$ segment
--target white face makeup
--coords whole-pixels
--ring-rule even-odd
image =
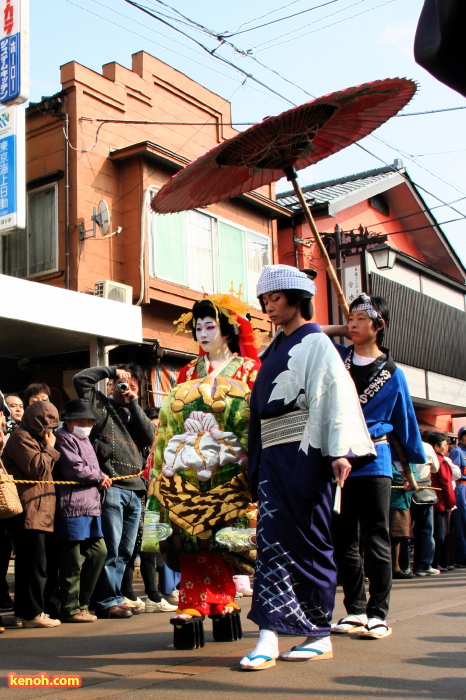
[[[196,339],[202,349],[207,353],[215,353],[227,346],[226,338],[222,336],[219,324],[212,317],[206,317],[203,319],[198,319],[196,325]]]

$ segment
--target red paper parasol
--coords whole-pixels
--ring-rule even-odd
[[[191,163],[169,180],[151,201],[152,210],[159,213],[172,213],[203,206],[234,197],[280,179],[284,173],[292,183],[326,265],[328,273],[346,317],[348,316],[348,306],[297,180],[296,171],[318,162],[365,137],[393,116],[406,105],[416,92],[416,84],[408,79],[396,78],[377,81],[332,93],[291,109],[275,117],[270,117],[218,145]]]

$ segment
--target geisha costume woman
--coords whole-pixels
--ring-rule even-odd
[[[302,325],[288,335],[279,333],[261,357],[262,364],[252,393],[249,438],[249,478],[253,498],[259,501],[257,532],[257,558],[251,610],[248,617],[260,627],[259,641],[252,653],[241,659],[242,670],[261,670],[274,665],[279,654],[277,633],[306,636],[305,642],[282,655],[285,660],[296,661],[332,658],[330,627],[336,592],[336,576],[330,533],[332,506],[332,466],[343,458],[374,454],[374,449],[363,418],[355,389],[336,350],[317,324],[305,322],[306,317],[302,317]],[[294,267],[275,264],[264,269],[257,284],[257,297],[281,290],[301,290],[305,299],[315,294],[315,283]]]
[[[197,320],[209,317],[216,321],[230,350],[239,350],[241,354],[231,355],[225,365],[215,369],[209,364],[209,354],[202,354],[181,370],[177,383],[160,410],[160,424],[152,450],[153,463],[146,510],[158,512],[160,521],[172,532],[159,543],[169,566],[181,571],[179,606],[173,620],[175,649],[189,649],[204,646],[203,621],[207,614],[213,619],[213,632],[215,641],[232,641],[242,637],[238,606],[234,601],[236,589],[232,578],[234,574],[253,574],[254,566],[252,534],[257,512],[252,503],[246,475],[250,392],[259,367],[252,326],[246,318],[247,305],[230,295],[213,295],[195,303],[192,314],[184,314],[178,322],[178,330],[183,330],[190,321],[195,338]]]

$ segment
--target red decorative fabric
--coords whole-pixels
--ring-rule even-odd
[[[212,552],[202,552],[198,554],[178,554],[181,567],[181,575],[179,599],[179,609],[192,608],[197,610],[203,615],[216,614],[221,613],[226,605],[234,601],[236,591],[233,579],[234,571],[232,565],[223,559],[219,554]]]
[[[231,377],[231,379],[241,380],[247,383],[248,387],[252,389],[257,373],[260,368],[260,361],[247,357],[242,357],[243,362],[242,364]],[[198,359],[193,360],[181,369],[176,384],[178,385],[190,380],[199,378],[196,370],[196,366]],[[210,365],[208,369],[209,374],[213,372],[214,368]]]

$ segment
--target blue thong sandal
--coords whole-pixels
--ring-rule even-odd
[[[264,670],[268,668],[272,667],[276,665],[276,661],[275,659],[265,655],[257,655],[253,656],[252,654],[248,654],[246,658],[252,661],[256,659],[262,659],[264,660],[262,664],[254,666],[240,664],[240,669],[248,671],[255,671]]]
[[[280,656],[280,659],[286,661],[312,661],[328,659],[333,659],[333,650],[325,651],[310,647],[306,647],[294,646],[287,652],[286,652]],[[290,654],[293,652],[311,653],[313,656],[288,656],[285,654]]]

